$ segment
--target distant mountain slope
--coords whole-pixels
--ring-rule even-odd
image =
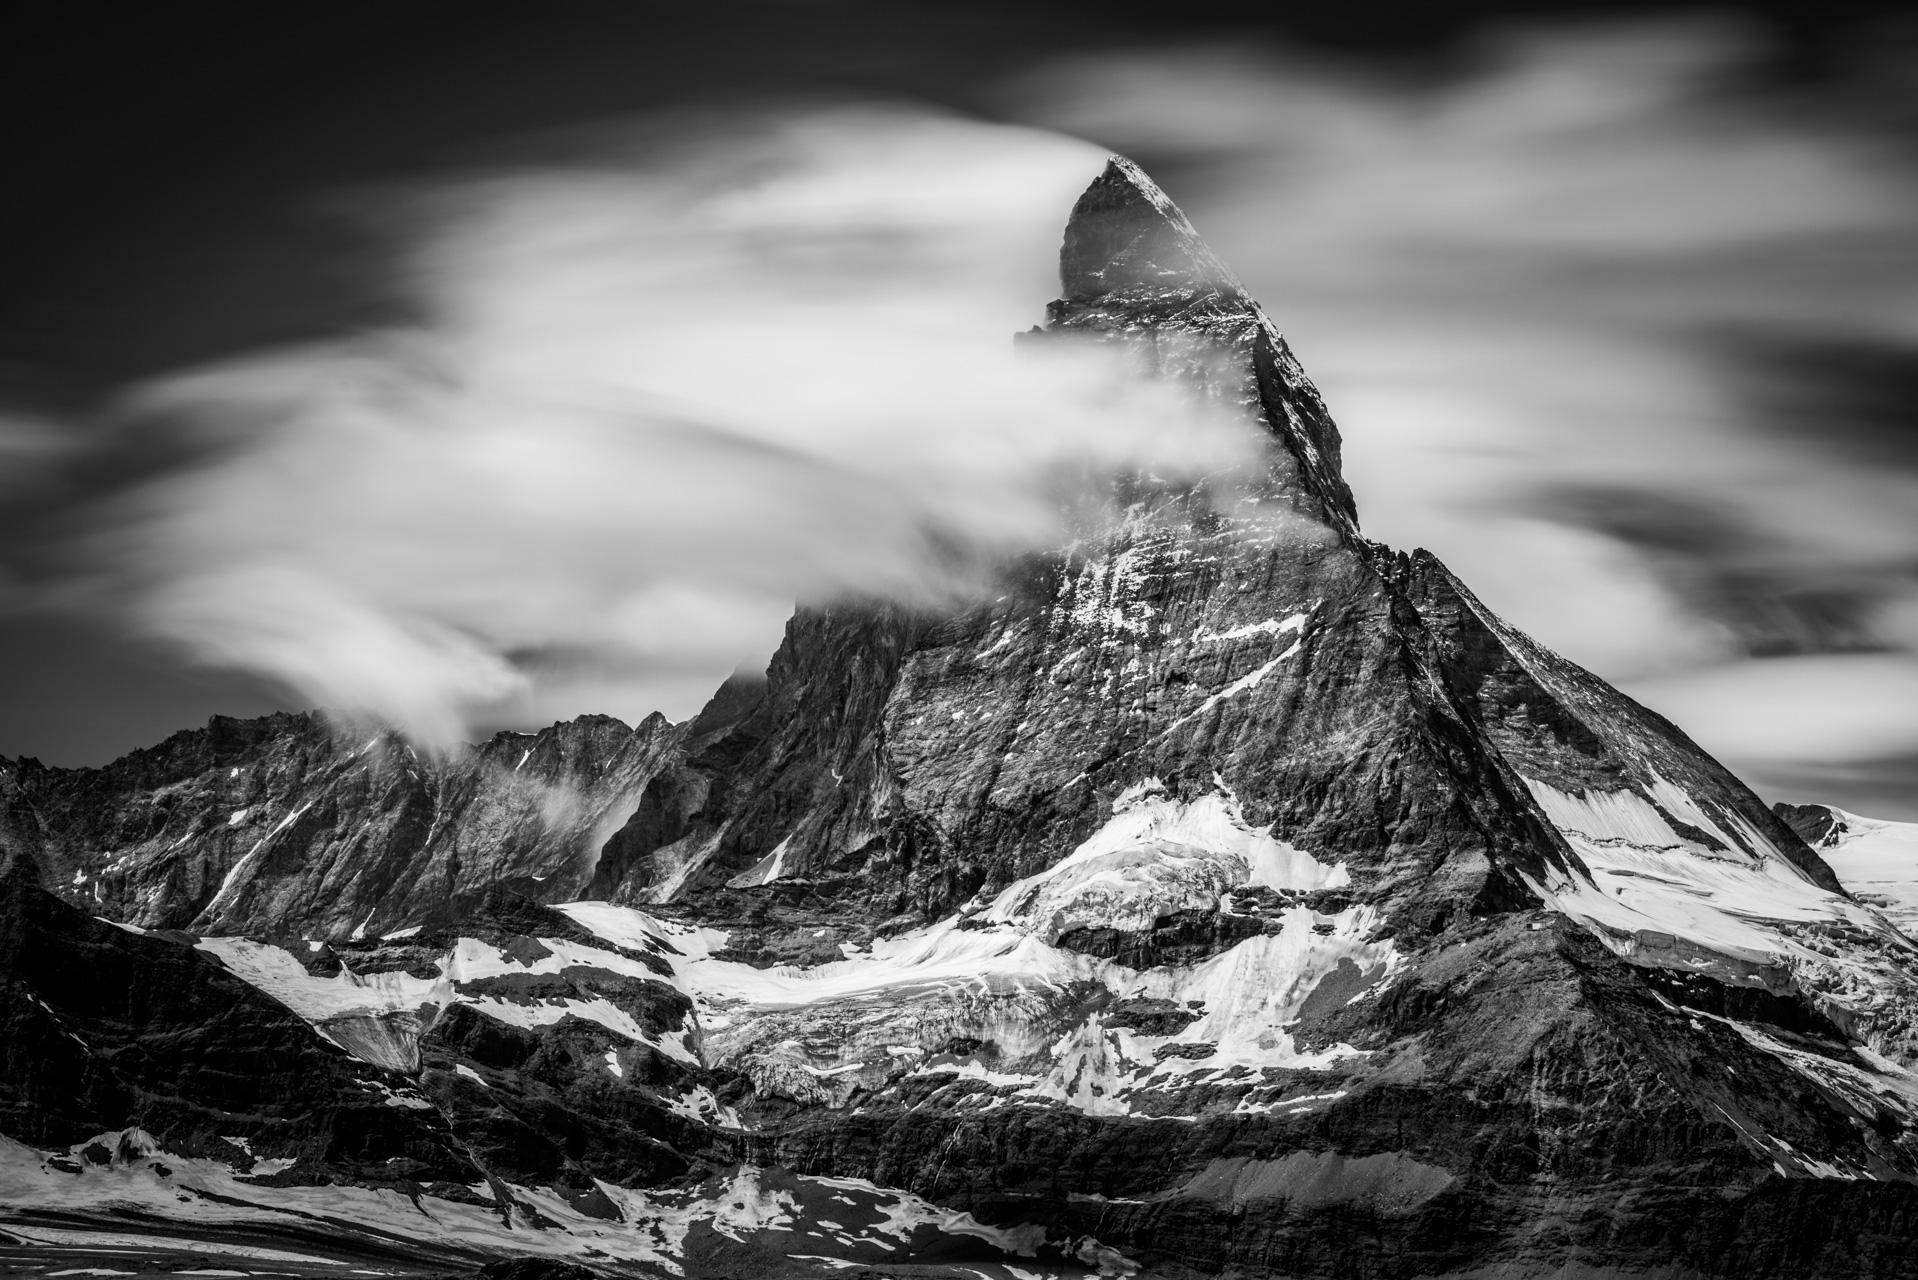
[[[31,759],[0,763],[0,834],[34,854],[65,898],[94,912],[150,927],[342,937],[417,922],[499,884],[575,897],[592,881],[599,846],[630,817],[637,792],[681,732],[654,715],[636,729],[605,716],[584,717],[534,734],[503,733],[479,747],[441,755],[414,748],[393,731],[314,713],[240,721],[222,717],[99,769],[53,769]]]

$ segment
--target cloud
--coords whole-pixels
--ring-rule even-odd
[[[528,724],[582,711],[689,714],[735,665],[768,656],[793,605],[854,596],[930,605],[987,591],[993,560],[1066,542],[1073,478],[1133,466],[1196,474],[1234,468],[1257,446],[1240,417],[1192,402],[1089,345],[1015,351],[1013,339],[1056,293],[1056,252],[1065,212],[1105,159],[1095,147],[1053,134],[896,108],[860,107],[677,118],[599,137],[567,162],[474,175],[362,199],[361,209],[404,245],[397,278],[419,320],[403,328],[241,358],[157,380],[124,397],[114,439],[169,438],[173,465],[138,474],[87,506],[63,593],[208,662],[270,675],[318,703],[378,713],[433,741],[450,742],[481,724]]]
[[[1114,465],[1229,467],[1246,437],[1083,353],[1015,360],[1009,341],[1052,295],[1062,214],[1111,147],[1146,163],[1284,327],[1339,419],[1367,533],[1399,546],[1428,545],[1512,621],[1664,709],[1751,778],[1848,787],[1850,808],[1909,787],[1918,720],[1902,710],[1918,643],[1918,440],[1910,409],[1918,340],[1918,191],[1908,147],[1857,81],[1766,87],[1761,43],[1736,25],[1695,23],[1506,32],[1444,68],[1397,72],[1247,44],[1124,51],[1045,62],[999,95],[1009,128],[895,107],[671,116],[564,142],[569,157],[360,197],[358,211],[400,247],[395,282],[415,322],[322,345],[263,353],[154,381],[91,424],[0,419],[0,514],[13,598],[103,613],[208,662],[271,675],[314,702],[376,710],[436,739],[587,711],[688,713],[736,663],[764,658],[793,602],[859,595],[935,603],[981,590],[981,563],[1064,537],[1059,488],[1072,474]]]
[[[1736,759],[1777,764],[1798,761],[1853,763],[1890,757],[1912,746],[1912,723],[1918,719],[1918,667],[1899,654],[1809,655],[1729,663],[1679,678],[1635,684],[1629,691],[1691,730],[1692,736],[1709,750]]]
[[[1918,722],[1918,665],[1905,653],[1827,654],[1732,662],[1668,678],[1627,684],[1625,691],[1675,721],[1707,750],[1727,762],[1774,799],[1829,804],[1883,818],[1918,821],[1918,750],[1913,750],[1913,725]]]
[[[1736,23],[1696,22],[1505,31],[1445,67],[1394,72],[1248,44],[1126,51],[1058,60],[1004,86],[1004,104],[1016,116],[1120,148],[1159,171],[1210,243],[1266,303],[1324,392],[1345,436],[1346,468],[1370,536],[1435,550],[1502,614],[1566,655],[1634,688],[1739,765],[1843,763],[1918,749],[1918,715],[1907,714],[1918,620],[1918,449],[1908,401],[1918,343],[1918,165],[1859,80],[1766,87],[1763,43]]]

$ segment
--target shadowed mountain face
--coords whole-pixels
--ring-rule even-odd
[[[1918,1274],[1918,1088],[1912,945],[1879,911],[1896,893],[1854,899],[1801,832],[1836,850],[1838,818],[1771,811],[1675,727],[1501,623],[1429,554],[1399,555],[1361,537],[1331,418],[1274,326],[1149,178],[1115,160],[1073,209],[1062,254],[1062,295],[1026,342],[1104,342],[1243,419],[1264,444],[1255,474],[1114,481],[1117,512],[1065,552],[1011,568],[999,599],[950,616],[853,606],[797,614],[764,679],[735,678],[687,725],[582,720],[440,758],[311,716],[213,724],[98,771],[0,765],[0,839],[46,869],[44,888],[13,878],[9,938],[85,937],[52,969],[42,942],[5,949],[8,1017],[34,1027],[54,982],[124,995],[114,1034],[161,1062],[200,1015],[131,981],[128,951],[146,949],[224,992],[285,1011],[269,1034],[312,1027],[315,1063],[258,1085],[284,1094],[356,1057],[474,1169],[469,1222],[444,1209],[448,1248],[572,1256],[631,1273],[810,1275],[881,1262],[939,1274],[1840,1276]],[[65,1177],[139,1179],[171,1151],[248,1223],[304,1208],[147,1121],[140,1088],[29,1076],[0,1086],[0,1115],[22,1168],[97,1127],[134,1154]],[[372,1196],[383,1183],[322,1145],[286,1142],[281,1184]],[[251,1053],[258,1013],[220,1023]],[[418,1205],[458,1202],[421,1178]]]

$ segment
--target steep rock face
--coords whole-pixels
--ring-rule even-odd
[[[1457,697],[1477,714],[1500,758],[1534,790],[1542,783],[1558,792],[1641,790],[1672,832],[1717,854],[1747,853],[1754,842],[1785,860],[1821,889],[1839,891],[1839,879],[1792,828],[1672,724],[1500,621],[1428,552],[1402,559],[1396,575],[1440,649],[1439,667]],[[1740,830],[1731,841],[1691,824],[1689,817],[1712,827],[1727,821]],[[1689,814],[1683,796],[1710,812]]]
[[[1274,327],[1176,209],[1134,166],[1116,160],[1073,209],[1062,254],[1062,296],[1027,342],[1101,342],[1244,419],[1264,448],[1259,469],[1181,484],[1131,475],[1071,550],[1013,567],[998,599],[948,617],[855,605],[799,613],[764,678],[735,678],[686,726],[586,720],[437,760],[303,718],[217,725],[101,771],[0,770],[0,840],[38,852],[88,911],[195,933],[133,939],[221,965],[369,1067],[401,1076],[485,1179],[488,1248],[622,1259],[639,1273],[813,1275],[877,1263],[947,1274],[1493,1275],[1918,1276],[1918,1089],[1912,945],[1882,913],[1909,905],[1900,833],[1836,811],[1775,814],[1671,725],[1505,625],[1429,555],[1399,556],[1360,537],[1331,419]],[[38,1107],[132,1125],[125,1105],[44,1086]],[[428,1216],[481,1234],[449,1190]],[[192,1015],[135,986],[156,1025]],[[113,941],[118,930],[68,914],[71,929]]]
[[[316,713],[240,721],[223,717],[100,769],[50,769],[32,760],[0,761],[0,800],[7,808],[0,838],[35,855],[57,893],[95,913],[149,927],[341,938],[416,924],[499,883],[560,899],[579,896],[594,875],[599,847],[622,824],[677,731],[657,716],[634,729],[608,717],[586,717],[534,734],[501,734],[482,746],[438,754],[414,747],[389,729],[356,727]]]
[[[701,904],[700,910],[736,913],[757,897],[799,895],[872,917],[934,918],[1054,863],[1094,832],[1122,791],[1153,778],[1183,802],[1230,795],[1246,819],[1299,849],[1349,867],[1354,891],[1412,929],[1517,893],[1516,867],[1536,877],[1561,850],[1530,807],[1487,762],[1474,730],[1431,669],[1409,601],[1380,570],[1381,553],[1357,535],[1350,494],[1337,472],[1337,430],[1277,331],[1144,175],[1116,161],[1076,207],[1064,251],[1065,293],[1033,340],[1120,343],[1158,373],[1244,415],[1268,437],[1263,474],[1178,489],[1137,478],[1121,487],[1122,525],[1077,553],[1031,566],[996,604],[947,620],[848,609],[796,617],[756,704],[708,711],[714,732],[651,785],[632,824],[615,839],[625,879],[595,886],[621,902]]]
[[[171,1152],[221,1158],[247,1170],[261,1160],[300,1165],[308,1176],[380,1185],[433,1186],[456,1196],[481,1176],[437,1112],[425,1103],[404,1076],[379,1071],[322,1042],[287,1008],[191,948],[88,918],[41,889],[31,859],[15,855],[0,883],[0,1127],[17,1140],[56,1146],[82,1142],[101,1132],[137,1125]],[[115,1153],[88,1157],[104,1164]]]
[[[1199,1074],[1158,1120],[1004,1106],[1005,1086],[934,1070],[915,1093],[865,1099],[852,1112],[785,1123],[755,1157],[807,1171],[852,1171],[1005,1221],[1064,1214],[1066,1223],[1140,1259],[1149,1271],[1172,1266],[1310,1276],[1451,1274],[1496,1262],[1515,1276],[1549,1275],[1580,1258],[1618,1275],[1672,1264],[1727,1275],[1909,1274],[1909,1261],[1858,1239],[1888,1203],[1880,1192],[1835,1196],[1800,1163],[1789,1180],[1750,1150],[1750,1137],[1762,1134],[1779,1156],[1837,1148],[1902,1180],[1914,1167],[1907,1145],[1882,1163],[1843,1091],[1821,1091],[1730,1024],[1675,1005],[1701,994],[1653,986],[1577,929],[1513,916],[1460,930],[1377,996],[1302,1029],[1318,1043],[1350,1043],[1362,1052],[1317,1065],[1261,1070],[1236,1081]],[[1855,1071],[1860,1063],[1833,1028],[1805,1025],[1792,1044]],[[1901,1182],[1890,1203],[1907,1226],[1918,1203]],[[1827,1216],[1819,1232],[1804,1234],[1802,1218]],[[1738,1010],[1760,1024],[1766,1011]]]
[[[246,938],[154,933],[86,918],[37,886],[29,860],[15,857],[0,893],[0,1266],[81,1259],[91,1243],[109,1265],[128,1253],[205,1270],[210,1258],[378,1268],[382,1274],[441,1277],[506,1254],[545,1257],[565,1276],[825,1275],[846,1266],[910,1260],[918,1276],[1012,1280],[1032,1273],[1011,1262],[1045,1262],[1051,1275],[1086,1276],[1099,1248],[1083,1237],[1049,1241],[1043,1228],[1000,1230],[893,1188],[742,1165],[736,1114],[717,1094],[740,1097],[743,1080],[702,1066],[691,1001],[671,959],[688,934],[589,902],[564,913],[495,887],[461,912],[456,929],[288,949]],[[568,1271],[559,1258],[587,1259],[593,1267]]]

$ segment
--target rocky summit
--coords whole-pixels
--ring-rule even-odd
[[[1332,418],[1276,328],[1163,193],[1131,163],[1115,159],[1070,211],[1059,297],[1024,343],[1098,343],[1244,421],[1261,451],[1254,475],[1115,478],[1112,509],[1068,549],[1008,566],[998,598],[942,615],[858,603],[797,613],[765,676],[730,680],[693,721],[585,719],[447,754],[322,715],[214,722],[97,770],[0,761],[0,1256],[25,1269],[172,1260],[297,1274],[1050,1277],[1838,1277],[1918,1275],[1918,952],[1899,927],[1918,919],[1918,830],[1815,807],[1771,810],[1676,727],[1506,625],[1428,553],[1399,554],[1362,537]]]

